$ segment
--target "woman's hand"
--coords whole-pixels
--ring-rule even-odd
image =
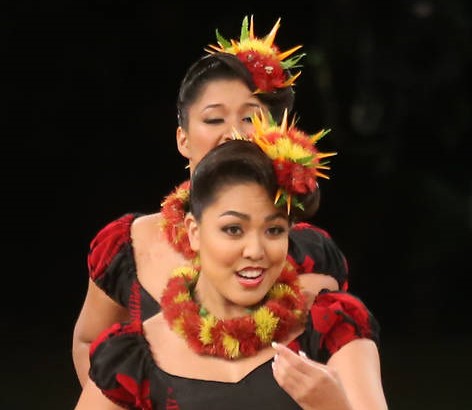
[[[273,343],[273,347],[276,351],[272,366],[274,378],[281,387],[305,410],[313,409],[334,410],[352,410],[342,384],[337,375],[335,370],[327,366],[307,358],[303,351],[297,354],[282,344]]]

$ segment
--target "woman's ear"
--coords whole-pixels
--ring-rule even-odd
[[[199,229],[199,225],[194,217],[191,213],[187,213],[184,219],[184,223],[189,240],[191,249],[196,252],[198,252],[200,247]]]
[[[181,126],[178,126],[176,132],[176,141],[178,150],[182,156],[188,159],[190,158],[190,151],[188,145],[188,140],[186,132],[185,132]]]

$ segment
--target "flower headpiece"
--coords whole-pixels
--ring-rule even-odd
[[[320,177],[330,179],[322,170],[329,170],[329,162],[326,158],[336,155],[336,152],[321,153],[314,145],[331,130],[323,129],[313,135],[309,135],[295,126],[295,119],[288,125],[288,112],[285,110],[282,122],[279,126],[270,116],[266,117],[263,112],[253,117],[254,131],[250,139],[259,145],[262,149],[273,161],[279,187],[274,203],[277,207],[286,205],[288,214],[292,206],[303,209],[302,203],[298,200],[297,195],[312,192],[316,189],[316,179]],[[234,139],[248,139],[235,131],[233,135]]]
[[[251,74],[254,82],[257,88],[256,92],[271,92],[278,88],[284,88],[293,85],[295,80],[299,77],[301,71],[289,76],[285,70],[302,66],[297,63],[305,54],[294,55],[289,60],[285,59],[303,46],[299,45],[286,51],[281,53],[278,48],[274,43],[275,36],[280,26],[280,17],[277,21],[269,34],[262,38],[257,38],[254,34],[253,16],[251,16],[250,26],[248,31],[248,18],[245,16],[242,23],[241,33],[239,41],[232,39],[228,42],[216,29],[216,34],[218,45],[208,45],[209,49],[204,50],[210,53],[221,52],[229,53],[237,56],[240,61],[243,62]]]

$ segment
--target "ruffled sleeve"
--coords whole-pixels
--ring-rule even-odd
[[[328,291],[324,290],[317,296],[313,305],[310,311],[313,327],[320,335],[319,346],[324,357],[329,357],[350,341],[360,338],[368,338],[378,343],[380,330],[378,322],[362,301],[355,296],[349,293],[341,291]]]
[[[129,300],[131,288],[136,276],[136,268],[132,248],[130,232],[132,223],[140,214],[127,214],[111,222],[101,229],[91,242],[88,257],[88,268],[90,277],[105,293],[122,306],[126,306]]]
[[[142,331],[142,325],[140,321],[135,321],[129,324],[115,324],[100,335],[91,346],[90,353],[90,367],[89,376],[106,397],[115,403],[127,409],[138,409],[151,410],[150,381],[147,375],[150,358]]]
[[[289,242],[289,257],[293,263],[297,266],[299,273],[321,273],[332,276],[338,283],[341,290],[348,290],[348,266],[346,258],[342,252],[331,237],[328,232],[318,227],[308,223],[297,223],[290,229]]]

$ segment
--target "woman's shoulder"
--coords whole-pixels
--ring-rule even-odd
[[[378,345],[379,341],[380,326],[374,315],[359,297],[345,291],[330,291],[325,289],[320,292],[309,310],[304,332],[296,339],[292,341],[290,347],[295,351],[303,350],[311,359],[326,363],[329,358],[344,346],[357,339],[369,339]]]
[[[138,319],[129,323],[118,323],[103,331],[90,347],[90,367],[89,376],[107,397],[114,402],[125,407],[139,402],[146,403],[150,406],[141,408],[151,408],[149,394],[150,383],[148,370],[152,360],[143,332],[142,324]]]
[[[134,284],[138,283],[137,278],[135,254],[133,247],[133,239],[134,223],[142,225],[141,220],[145,221],[153,217],[139,213],[127,213],[113,220],[100,229],[91,242],[87,258],[88,271],[90,279],[111,298],[122,306],[128,306],[129,300]]]
[[[117,255],[124,251],[125,247],[131,243],[131,227],[134,221],[140,217],[140,213],[127,213],[109,222],[99,230],[90,243],[88,255],[88,265],[90,277],[95,280],[101,277]]]
[[[293,264],[297,267],[299,273],[319,273],[331,276],[337,281],[340,289],[347,290],[348,284],[348,263],[343,253],[330,234],[325,230],[313,224],[304,222],[298,223],[291,227],[289,234],[289,258]]]
[[[131,242],[132,242],[134,248],[138,248],[144,244],[149,243],[149,241],[154,242],[156,239],[156,234],[158,240],[165,240],[165,236],[164,238],[161,227],[162,223],[162,212],[156,212],[149,214],[141,214],[136,217],[132,222],[130,229]]]
[[[379,338],[380,327],[374,315],[360,298],[350,293],[343,291],[325,291],[320,292],[310,310],[310,315],[313,327],[320,335],[320,347],[330,356],[352,340],[363,338],[371,339],[378,344]]]

